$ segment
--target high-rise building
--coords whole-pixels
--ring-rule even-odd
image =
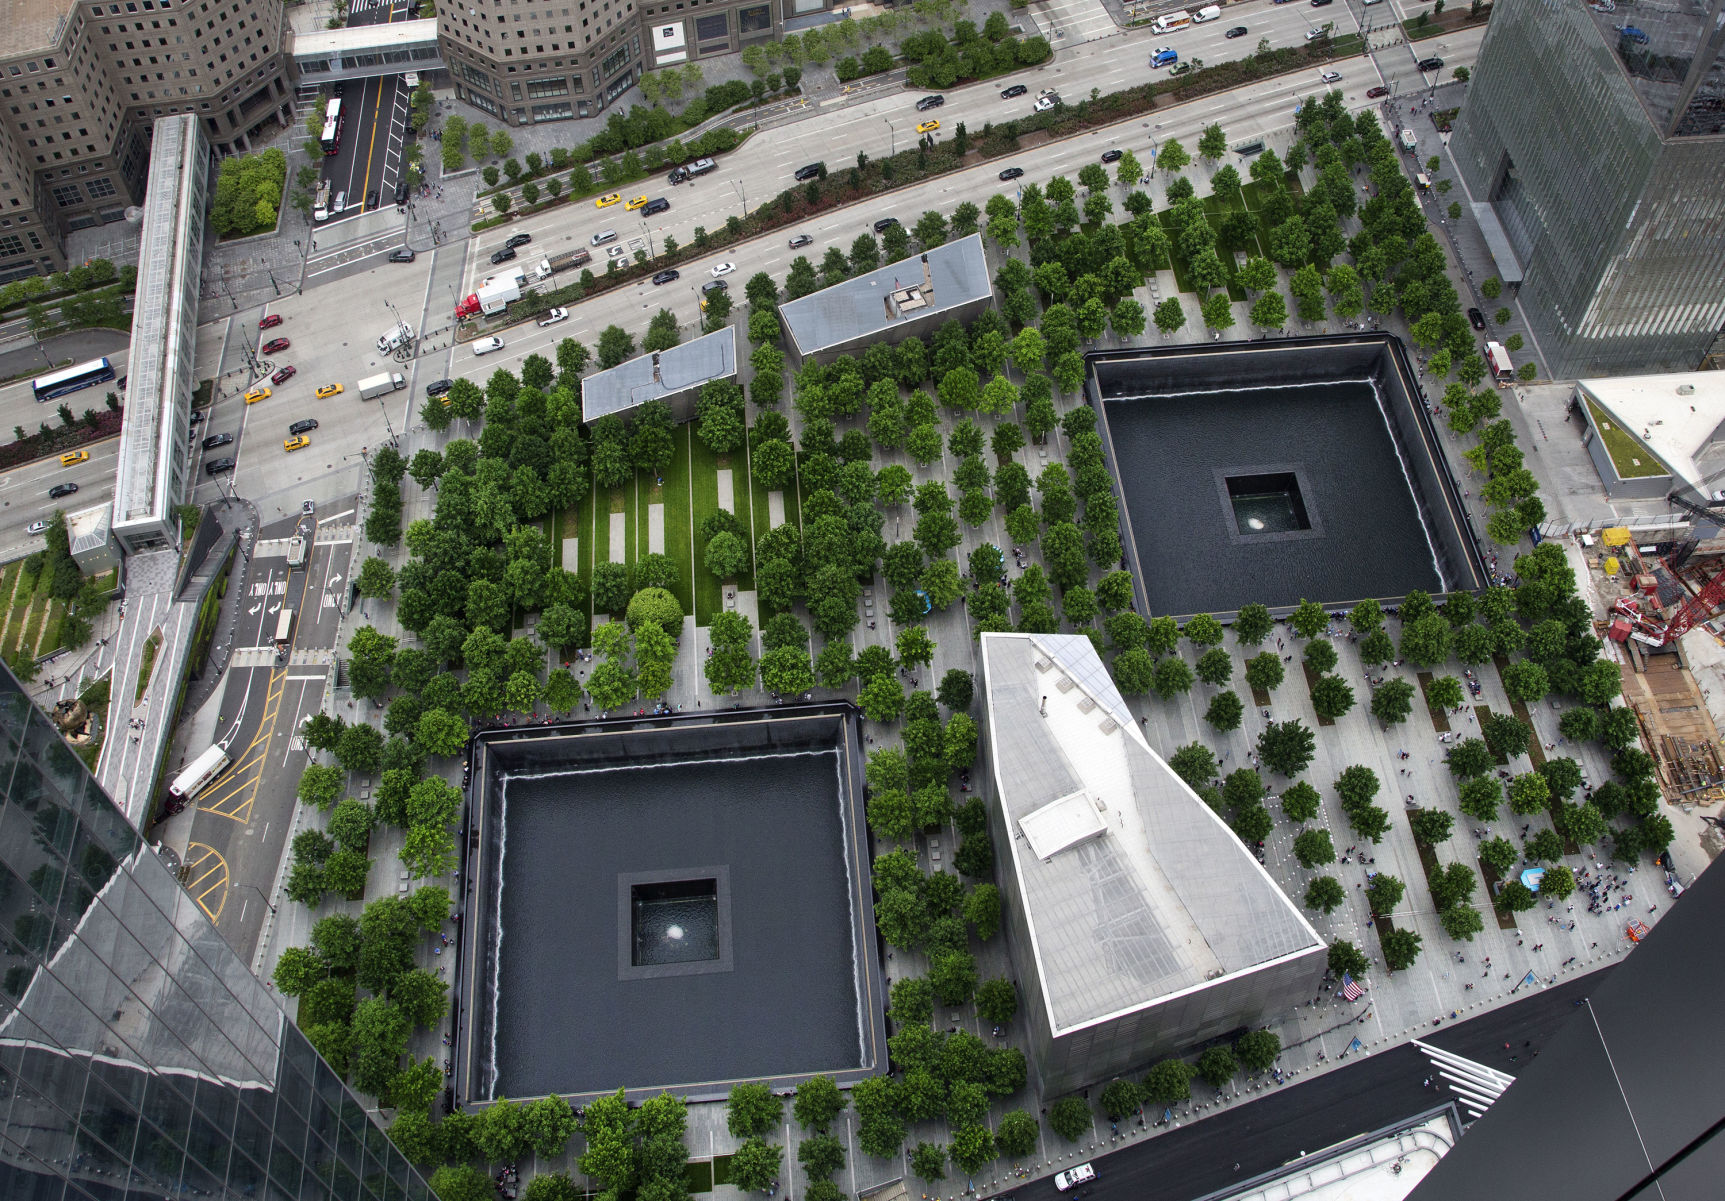
[[[65,267],[64,238],[71,231],[122,219],[128,206],[142,203],[151,123],[168,113],[196,113],[217,155],[249,149],[251,138],[269,124],[291,125],[293,117],[291,35],[281,0],[123,0],[119,3],[15,0],[0,38],[0,283]]]
[[[1515,286],[1540,354],[1556,377],[1695,369],[1725,326],[1725,0],[1656,6],[1548,0],[1500,0],[1495,4],[1450,147],[1504,281]]]
[[[174,1197],[243,1197],[266,1201],[335,1198],[415,1201],[431,1198],[425,1183],[227,943],[156,852],[138,835],[9,671],[0,668],[0,900],[4,961],[0,974],[0,1196],[8,1199]]]
[[[784,35],[786,19],[831,9],[834,0],[692,0],[639,4],[632,0],[470,0],[438,8],[439,42],[459,98],[506,124],[523,125],[598,114],[650,71],[730,52]]]

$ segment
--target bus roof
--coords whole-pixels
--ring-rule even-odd
[[[78,378],[93,371],[102,371],[111,370],[111,365],[108,359],[104,357],[88,361],[34,379],[33,385],[38,388],[49,387]]]

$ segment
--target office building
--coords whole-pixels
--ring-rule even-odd
[[[830,10],[834,0],[677,0],[673,3],[636,4],[635,0],[472,0],[438,9],[439,42],[459,98],[504,124],[521,125],[596,115],[651,71],[737,50],[784,35],[787,19]]]
[[[997,806],[990,806],[1005,924],[1029,1030],[1029,1051],[1045,1097],[1125,1074],[1288,1010],[1317,992],[1327,967],[1327,944],[1218,815],[1151,749],[1088,637],[985,632],[980,639]]]
[[[7,1198],[244,1197],[265,1201],[334,1197],[384,1201],[430,1199],[426,1185],[225,941],[167,865],[130,825],[9,671],[0,668],[0,902],[8,935],[0,990],[0,1195]]]
[[[0,282],[66,268],[65,237],[70,231],[124,219],[126,207],[143,203],[151,122],[170,113],[195,113],[217,155],[243,151],[265,126],[292,123],[292,80],[285,10],[278,0],[122,0],[118,3],[69,3],[65,0],[18,0],[8,7],[8,29],[0,35]]]
[[[1725,0],[1662,7],[1501,0],[1495,6],[1449,147],[1504,282],[1516,288],[1537,348],[1554,378],[1693,369],[1699,367],[1725,325]]]

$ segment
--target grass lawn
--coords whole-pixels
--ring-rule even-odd
[[[692,439],[692,430],[689,424],[680,424],[674,428],[675,449],[670,462],[663,472],[664,486],[654,490],[661,494],[655,498],[665,505],[664,514],[665,553],[680,565],[678,584],[673,591],[686,614],[694,611],[694,571],[691,542],[692,527],[688,444]],[[642,545],[646,546],[647,527],[643,524]]]
[[[590,508],[592,513],[590,536],[586,540],[587,546],[583,548],[583,557],[591,572],[598,564],[609,561],[609,519],[611,491],[596,491]]]
[[[1586,400],[1588,411],[1603,440],[1614,467],[1622,478],[1650,477],[1669,474],[1665,466],[1632,435],[1622,428],[1616,420],[1591,401]]]
[[[751,527],[752,515],[756,508],[755,495],[747,485],[744,451],[740,448],[720,459],[697,438],[689,439],[689,456],[692,466],[692,524],[698,542],[700,525],[719,509],[718,470],[727,466],[733,474],[733,502],[737,507],[736,516],[746,529]],[[698,544],[694,555],[695,605],[697,624],[709,625],[713,615],[722,609],[723,582],[707,570],[704,561],[704,544]],[[746,591],[754,588],[754,579],[751,571],[739,575],[738,586]],[[765,510],[762,506],[760,526],[753,527],[756,535],[765,532]],[[765,506],[764,493],[761,493],[760,505]]]

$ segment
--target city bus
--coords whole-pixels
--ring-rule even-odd
[[[170,795],[181,800],[189,800],[215,780],[229,766],[230,760],[223,745],[219,743],[201,753],[169,786]]]
[[[325,156],[333,156],[339,152],[343,121],[342,105],[340,99],[332,99],[327,102],[325,120],[320,141]]]
[[[36,401],[44,402],[72,392],[114,380],[116,376],[110,360],[104,357],[79,364],[35,379],[32,385]]]
[[[294,608],[284,606],[279,614],[273,641],[274,646],[278,654],[284,653],[290,648],[295,614]]]

